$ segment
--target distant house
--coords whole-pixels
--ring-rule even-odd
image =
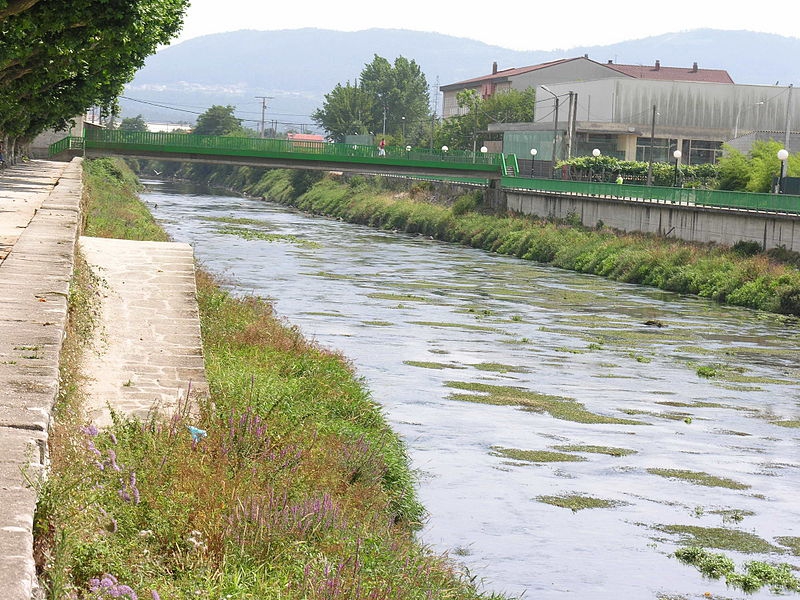
[[[657,60],[651,65],[624,65],[611,62],[600,63],[583,56],[518,68],[498,70],[496,62],[489,74],[441,87],[444,119],[465,112],[457,106],[456,96],[461,90],[473,89],[484,98],[511,89],[536,89],[535,119],[527,123],[497,123],[489,126],[489,132],[502,136],[502,150],[525,160],[535,148],[537,167],[548,170],[555,160],[590,155],[597,148],[602,154],[628,160],[653,161],[668,162],[678,160],[683,164],[714,163],[721,154],[723,143],[754,131],[786,132],[789,123],[800,123],[800,109],[791,100],[792,87],[737,85],[725,70],[700,68],[696,62],[690,67],[667,67]],[[676,149],[682,153],[678,159],[674,158]]]

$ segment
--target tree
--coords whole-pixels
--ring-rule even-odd
[[[349,133],[373,133],[393,138],[397,143],[414,144],[421,140],[430,115],[428,85],[423,73],[415,61],[399,56],[392,65],[387,59],[375,55],[373,61],[365,66],[356,84],[337,85],[325,98],[323,106],[312,115],[312,119],[337,141],[343,141],[343,136]]]
[[[730,147],[725,147],[726,153],[718,162],[720,174],[720,189],[767,193],[772,190],[773,179],[780,175],[781,167],[780,161],[777,157],[777,152],[783,148],[783,144],[774,140],[767,141],[756,141],[746,155]],[[788,157],[785,176],[800,176],[800,155],[795,154]]]
[[[463,90],[457,94],[456,98],[459,108],[467,109],[467,113],[446,119],[439,128],[436,134],[436,147],[443,145],[464,150],[474,150],[482,134],[485,138],[489,123],[528,122],[533,120],[535,100],[535,90],[530,88],[525,90],[510,90],[494,94],[483,100],[475,90]]]
[[[311,116],[312,120],[325,129],[331,138],[338,142],[343,142],[346,134],[369,134],[374,97],[361,88],[348,82],[345,86],[338,84],[330,93],[326,94],[322,108],[315,111]]]
[[[226,106],[214,105],[198,117],[196,125],[192,134],[222,136],[236,134],[241,135],[245,135],[241,124],[241,120],[234,116],[235,107],[230,105]]]
[[[113,114],[116,101],[124,86],[159,45],[166,44],[180,29],[188,0],[0,0],[0,135],[15,143],[27,141],[47,128],[65,128],[71,119],[95,104],[107,114]]]
[[[122,119],[118,128],[120,130],[129,131],[148,132],[148,126],[141,114],[140,114],[135,117]]]

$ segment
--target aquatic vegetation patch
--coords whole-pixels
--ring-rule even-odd
[[[655,525],[654,528],[665,533],[678,536],[682,545],[733,551],[749,554],[768,554],[773,553],[780,554],[785,552],[785,550],[750,532],[724,527],[708,527],[674,524],[676,525]]]
[[[586,509],[609,508],[625,505],[625,502],[599,498],[581,494],[566,494],[562,495],[547,495],[537,496],[535,499],[540,502],[563,508],[567,508],[575,512]]]
[[[771,423],[782,427],[793,428],[800,428],[800,420],[772,420]]]
[[[246,225],[259,227],[263,229],[272,227],[268,222],[261,220],[249,218],[225,217],[220,217],[208,216],[202,217],[201,215],[200,219],[206,221],[221,223],[232,225]]]
[[[579,452],[601,454],[618,457],[636,454],[637,450],[622,448],[602,446],[592,445],[559,445],[553,447],[557,450],[568,452]]]
[[[800,556],[800,537],[794,536],[781,536],[775,538],[775,541],[782,546],[788,548],[791,553],[796,556]]]
[[[288,234],[278,234],[265,232],[243,227],[230,226],[218,228],[216,232],[227,235],[234,235],[243,239],[250,241],[254,240],[270,242],[284,242],[306,248],[320,248],[321,244],[292,235]]]
[[[530,372],[526,368],[518,366],[498,363],[479,363],[479,364],[470,365],[479,370],[501,373],[525,373]]]
[[[719,487],[738,490],[749,489],[750,486],[731,479],[716,476],[703,472],[699,472],[687,470],[658,468],[649,468],[647,472],[652,474],[671,479],[677,479],[708,487]]]
[[[373,321],[364,321],[363,323],[366,325],[373,326],[377,326],[381,327],[386,326],[392,326],[396,324],[388,321],[375,320]]]
[[[461,365],[436,362],[406,360],[408,361],[403,361],[403,364],[416,367],[431,369],[463,369],[467,368]]]
[[[492,446],[490,454],[496,456],[516,461],[530,463],[559,462],[581,462],[586,460],[585,458],[574,454],[544,450],[525,450]]]
[[[565,397],[543,394],[509,386],[501,386],[472,382],[449,381],[445,383],[446,386],[473,393],[450,393],[449,399],[502,406],[517,406],[524,409],[540,413],[549,413],[553,418],[581,423],[594,424],[608,424],[639,425],[646,424],[640,421],[611,417],[590,412],[584,406],[573,399]]]
[[[374,299],[379,299],[403,302],[403,301],[428,303],[432,300],[411,294],[400,294],[376,292],[367,295],[367,297]]]
[[[719,403],[713,402],[698,401],[692,402],[668,401],[662,401],[655,404],[679,408],[734,408],[737,410],[747,410],[734,407],[727,406]]]
[[[755,514],[753,511],[736,509],[722,509],[710,511],[711,514],[720,515],[722,518],[723,523],[738,523],[744,520],[745,517],[752,516]]]
[[[660,413],[638,409],[622,409],[622,412],[631,416],[636,415],[648,416],[661,419],[674,420],[676,421],[681,420],[691,419],[690,413],[680,413],[668,412]]]
[[[409,321],[410,324],[433,327],[454,328],[475,331],[495,332],[498,331],[494,328],[486,326],[456,323],[425,321]]]
[[[704,576],[714,579],[724,578],[727,586],[740,589],[746,593],[753,593],[766,586],[775,594],[780,594],[784,592],[800,591],[800,581],[792,574],[792,566],[786,563],[772,564],[761,561],[749,561],[744,564],[744,572],[736,572],[735,564],[729,557],[719,553],[711,553],[700,547],[693,546],[677,550],[674,555],[683,563],[695,566]]]

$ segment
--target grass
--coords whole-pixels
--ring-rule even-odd
[[[580,452],[587,453],[604,454],[609,456],[618,457],[636,454],[636,451],[631,449],[611,447],[591,445],[560,445],[554,447],[555,449],[567,452]]]
[[[699,472],[687,470],[656,468],[649,468],[646,472],[666,478],[682,480],[698,485],[709,487],[719,487],[737,490],[748,489],[750,486],[731,479],[714,476],[704,472]]]
[[[48,598],[160,597],[171,598],[394,599],[474,599],[487,597],[447,557],[434,554],[413,536],[423,518],[403,443],[391,430],[378,407],[344,358],[317,346],[275,314],[269,302],[253,297],[238,298],[223,290],[212,277],[200,270],[197,281],[205,359],[211,398],[197,412],[155,413],[140,421],[115,413],[113,426],[99,431],[88,422],[82,410],[80,355],[92,335],[93,301],[99,286],[78,267],[71,291],[70,331],[63,359],[63,380],[51,435],[52,473],[41,486],[34,526],[37,564]],[[125,230],[90,192],[103,187],[109,171],[125,173],[117,163],[98,169],[94,161],[87,161],[89,221],[99,236]],[[134,190],[124,175],[117,179],[114,202],[122,216],[137,211]],[[146,239],[151,223],[143,218],[128,231],[136,239]],[[103,214],[103,226],[93,223],[91,214]]]

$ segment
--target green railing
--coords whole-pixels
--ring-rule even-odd
[[[385,155],[379,155],[377,147],[361,145],[276,139],[197,135],[176,133],[136,132],[115,130],[87,129],[84,138],[86,149],[162,154],[165,158],[170,154],[251,157],[299,160],[309,162],[329,162],[433,168],[471,172],[500,174],[501,157],[497,154],[462,151],[448,151],[390,146],[385,148]],[[52,153],[63,140],[50,147]]]
[[[50,145],[48,150],[51,157],[68,150],[82,150],[84,147],[84,140],[80,137],[72,137],[68,136]]]
[[[604,183],[561,180],[501,177],[501,183],[504,188],[529,190],[633,201],[644,201],[721,208],[730,208],[768,212],[791,213],[800,214],[800,196],[781,194],[767,194],[699,189]]]

